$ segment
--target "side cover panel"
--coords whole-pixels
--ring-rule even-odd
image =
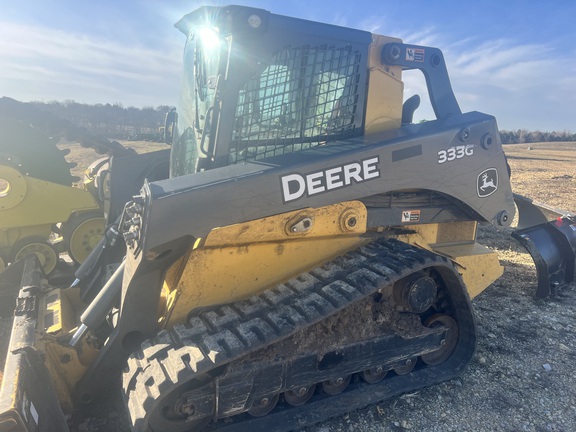
[[[204,237],[215,227],[230,225],[302,208],[323,206],[345,201],[354,200],[394,191],[427,189],[450,197],[468,211],[470,218],[505,226],[510,225],[515,209],[506,164],[493,117],[478,113],[469,113],[423,124],[407,126],[398,130],[319,147],[296,154],[289,154],[256,162],[222,168],[148,184],[143,190],[145,207],[142,219],[139,249],[146,252],[172,240],[188,235],[195,238]]]

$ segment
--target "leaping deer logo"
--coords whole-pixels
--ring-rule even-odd
[[[498,188],[498,173],[497,169],[493,168],[489,168],[480,173],[477,178],[477,192],[479,197],[483,198],[487,197],[495,192]]]
[[[485,192],[487,188],[491,187],[492,188],[496,188],[496,184],[495,186],[494,181],[491,177],[488,181],[488,177],[489,178],[487,173],[483,173],[481,178],[483,183],[481,187],[480,185],[480,189],[484,192]]]

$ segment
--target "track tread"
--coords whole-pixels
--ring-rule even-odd
[[[135,431],[148,431],[147,415],[155,408],[163,393],[193,378],[294,334],[298,330],[316,323],[417,269],[435,265],[448,264],[446,259],[426,250],[418,249],[393,239],[380,239],[317,268],[234,305],[216,306],[192,316],[186,324],[177,325],[169,331],[162,331],[155,337],[143,343],[142,348],[130,356],[123,375],[124,397],[130,413]]]

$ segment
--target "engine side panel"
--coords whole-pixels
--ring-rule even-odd
[[[247,163],[148,184],[143,190],[143,200],[146,204],[141,223],[136,229],[142,241],[132,251],[141,250],[145,253],[169,241],[187,234],[196,238],[205,237],[214,227],[230,225],[308,207],[318,207],[394,191],[412,189],[425,189],[438,192],[452,198],[468,211],[471,219],[488,221],[496,225],[510,225],[515,210],[506,164],[494,118],[478,113],[471,113],[444,120],[405,127],[397,131],[359,139],[339,145],[326,145],[311,150],[269,159],[260,163]],[[401,220],[397,220],[397,225],[406,224]]]

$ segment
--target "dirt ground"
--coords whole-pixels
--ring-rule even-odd
[[[74,142],[62,142],[57,145],[62,150],[71,150],[65,158],[69,162],[77,165],[71,169],[71,174],[82,179],[86,170],[91,163],[107,155],[100,155],[90,148],[83,148]],[[125,147],[131,148],[140,153],[145,153],[168,148],[170,147],[167,145],[162,143],[143,141],[133,141],[120,140],[117,141]]]
[[[459,378],[436,385],[380,403],[305,429],[305,432],[330,432],[357,431],[376,432],[409,430],[432,432],[456,431],[461,432],[518,431],[549,432],[572,431],[576,429],[576,338],[576,288],[575,284],[562,291],[559,299],[542,301],[533,299],[536,273],[531,257],[509,236],[510,230],[500,232],[490,226],[479,228],[479,238],[481,242],[498,251],[501,263],[505,268],[504,275],[473,300],[478,330],[478,344],[475,357]],[[576,143],[540,143],[527,145],[504,145],[512,172],[512,184],[514,192],[561,209],[576,212]]]
[[[530,257],[510,236],[510,229],[500,232],[491,227],[481,227],[479,233],[480,241],[498,251],[505,274],[474,300],[478,330],[478,345],[475,357],[460,377],[356,411],[304,429],[304,432],[385,431],[526,431],[573,431],[576,427],[576,339],[576,285],[564,289],[557,300],[534,301],[535,270]],[[511,167],[513,191],[556,207],[576,212],[576,143],[542,143],[538,144],[504,146]],[[124,414],[112,404],[74,425],[73,431],[92,432],[100,431],[117,432],[129,430]],[[94,152],[79,154],[73,149],[71,159],[80,163],[76,170],[76,176],[82,174],[88,160],[94,160]],[[7,344],[9,322],[3,319],[0,323],[0,346]],[[162,145],[147,143],[128,143],[139,147],[144,146],[151,150]]]

